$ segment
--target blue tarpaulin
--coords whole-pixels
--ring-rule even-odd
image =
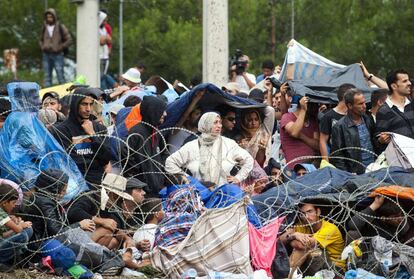
[[[9,83],[7,88],[12,106],[12,113],[8,116],[0,133],[0,159],[0,163],[1,177],[9,179],[16,182],[25,189],[32,188],[39,173],[50,168],[59,169],[66,173],[70,178],[67,193],[64,199],[70,199],[88,188],[86,183],[75,163],[71,158],[57,142],[37,117],[37,112],[40,105],[39,92],[39,87],[36,83],[26,82],[19,82],[15,83]]]

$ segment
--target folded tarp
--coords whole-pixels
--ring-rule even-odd
[[[384,195],[389,197],[393,197],[397,199],[404,199],[413,200],[414,202],[414,188],[405,187],[396,185],[391,185],[389,186],[385,186],[377,188],[370,194],[370,197],[374,197],[379,194]]]
[[[397,166],[402,167],[406,169],[413,168],[414,164],[414,139],[395,133],[391,133],[391,141],[388,145],[385,151],[386,158],[389,166]]]
[[[230,272],[238,274],[245,274],[249,276],[253,276],[253,272],[250,261],[249,238],[246,211],[247,200],[242,200],[228,207],[219,209],[210,209],[203,213],[195,223],[187,236],[180,244],[168,247],[156,247],[148,256],[153,267],[163,272],[167,278],[179,278],[187,269],[194,268],[197,272],[197,276],[206,276],[209,270]]]

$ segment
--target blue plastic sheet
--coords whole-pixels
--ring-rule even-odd
[[[42,171],[51,168],[59,169],[66,173],[69,177],[68,190],[64,200],[69,200],[88,188],[86,183],[75,163],[43,125],[37,117],[37,112],[40,105],[39,92],[39,88],[38,84],[29,82],[17,82],[8,84],[7,88],[12,106],[12,113],[8,116],[0,133],[0,176],[18,183],[24,190],[32,188],[37,177]]]

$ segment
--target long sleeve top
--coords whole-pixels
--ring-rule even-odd
[[[217,158],[217,162],[221,160],[221,167],[218,185],[221,185],[227,183],[227,176],[230,176],[230,172],[236,164],[241,168],[234,177],[240,181],[246,179],[253,167],[254,160],[248,152],[242,148],[233,140],[225,137],[221,137],[222,141],[216,141],[213,145],[213,150],[215,144],[222,144],[221,158]],[[190,171],[193,177],[202,180],[206,180],[201,175],[199,170],[200,164],[200,149],[198,140],[193,140],[182,147],[167,158],[165,165],[165,169],[168,173],[175,174],[184,174],[184,168]]]

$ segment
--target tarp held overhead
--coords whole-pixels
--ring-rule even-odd
[[[373,89],[369,87],[365,80],[364,76],[359,64],[352,64],[348,66],[336,63],[312,51],[294,40],[290,40],[281,73],[280,78],[282,82],[286,81],[290,72],[292,79],[289,83],[291,90],[296,94],[310,97],[312,102],[329,103],[337,103],[336,91],[339,86],[345,83],[349,83],[354,85],[364,93],[366,101],[370,102],[370,95]]]

